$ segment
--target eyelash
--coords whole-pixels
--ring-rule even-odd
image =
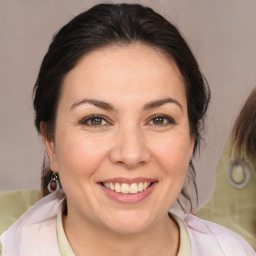
[[[95,127],[100,126],[98,127],[103,126],[110,124],[109,120],[108,122],[107,120],[104,116],[98,115],[92,115],[90,116],[89,116],[83,119],[79,122],[79,124],[89,126]],[[101,122],[104,121],[106,122],[106,124],[102,124],[98,125],[94,124],[90,123],[92,124],[87,123],[90,121],[92,122],[93,118],[94,120],[97,119],[101,120]]]
[[[147,122],[149,125],[156,126],[165,126],[169,124],[176,124],[175,120],[171,117],[166,115],[160,115],[158,114],[152,117],[149,118],[151,119]],[[150,124],[150,122],[151,122],[157,119],[157,118],[159,119],[163,119],[164,121],[164,123],[159,125],[160,124]]]
[[[101,115],[92,115],[82,119],[79,123],[79,124],[94,127],[99,127],[109,125],[110,123],[107,119],[107,118]],[[172,118],[166,115],[162,115],[156,114],[158,115],[151,116],[149,120],[145,123],[151,126],[165,126],[169,124],[176,124],[175,120]],[[163,120],[164,123],[160,124],[149,124],[152,122],[157,121],[155,120],[159,119]],[[101,122],[99,125],[90,123],[90,124],[88,123],[93,121],[93,119],[95,120],[97,119],[101,121]],[[105,122],[105,124],[102,124],[102,122]]]

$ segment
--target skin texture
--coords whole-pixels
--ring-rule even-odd
[[[187,173],[189,162],[193,152],[194,138],[190,135],[184,82],[180,73],[174,62],[159,50],[138,44],[134,44],[126,46],[113,46],[96,50],[81,58],[75,68],[67,74],[63,84],[62,92],[58,106],[54,142],[43,137],[50,161],[50,168],[59,174],[63,188],[67,196],[68,214],[64,219],[64,228],[70,243],[76,255],[83,255],[83,247],[91,255],[117,255],[116,253],[123,255],[176,255],[179,244],[179,232],[176,223],[168,216],[167,212],[177,198],[183,186]],[[109,196],[98,182],[118,178],[134,179],[139,177],[156,181],[150,195],[138,202],[124,203],[118,202]],[[87,119],[92,115],[104,116],[95,124],[96,119]],[[106,103],[95,106],[95,102],[89,102],[84,100],[90,99]],[[158,123],[156,116],[168,116],[162,117]],[[159,104],[149,104],[155,101]]]

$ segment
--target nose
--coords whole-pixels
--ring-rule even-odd
[[[129,129],[126,131],[121,131],[116,134],[114,140],[115,142],[111,150],[110,155],[111,162],[115,164],[121,165],[128,169],[135,169],[135,168],[145,164],[149,161],[150,157],[149,151],[146,145],[144,137],[142,133],[137,129]]]

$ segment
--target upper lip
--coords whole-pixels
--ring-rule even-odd
[[[114,177],[116,178],[112,178],[101,180],[100,179],[99,183],[123,183],[130,184],[144,182],[151,182],[149,183],[157,182],[157,180],[155,179],[143,177],[130,178],[118,177]]]

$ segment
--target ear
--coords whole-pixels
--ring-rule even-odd
[[[43,122],[41,122],[40,125],[40,129],[42,137],[43,142],[48,156],[50,162],[50,166],[51,170],[57,173],[58,171],[58,167],[56,157],[56,151],[54,141],[49,135],[46,128],[46,124]]]

